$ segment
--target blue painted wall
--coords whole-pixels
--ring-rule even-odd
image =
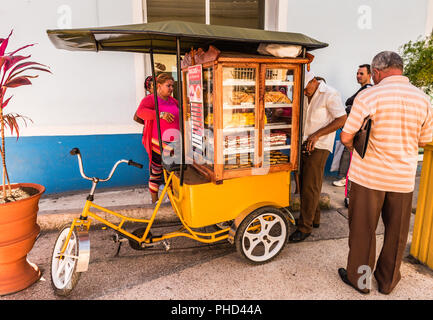
[[[79,171],[77,156],[71,156],[69,152],[73,147],[78,147],[82,153],[84,171],[86,175],[92,177],[106,178],[115,162],[121,159],[132,160],[144,164],[143,170],[121,163],[110,181],[98,184],[98,187],[112,187],[142,185],[147,183],[149,176],[148,156],[141,142],[141,134],[115,134],[109,135],[59,136],[46,136],[20,137],[18,141],[14,137],[6,138],[6,161],[11,182],[23,182],[38,183],[46,186],[46,194],[69,191],[90,189],[91,182],[82,178]]]
[[[14,137],[6,138],[7,164],[11,182],[26,182],[42,184],[46,187],[46,194],[58,193],[70,191],[89,190],[91,186],[91,182],[81,177],[76,156],[71,156],[69,152],[73,147],[78,147],[82,153],[84,172],[89,176],[95,176],[101,178],[106,178],[115,162],[121,159],[132,160],[144,164],[143,170],[121,163],[110,181],[98,184],[98,188],[147,185],[149,177],[149,163],[148,156],[141,142],[142,134],[114,134],[112,135],[55,136],[20,137],[18,141]],[[333,154],[331,154],[326,162],[325,175],[336,175],[336,172],[329,172],[332,161]],[[339,139],[339,130],[336,137]]]

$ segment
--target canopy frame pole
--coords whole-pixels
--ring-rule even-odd
[[[180,114],[179,118],[180,140],[180,144],[181,148],[180,149],[181,154],[180,173],[180,186],[184,185],[183,184],[184,176],[185,150],[184,145],[184,128],[183,105],[183,98],[182,81],[181,62],[180,41],[180,37],[176,37],[176,49],[177,71],[177,78],[178,96],[179,114]]]
[[[163,153],[162,140],[160,126],[159,107],[158,102],[157,87],[155,70],[154,63],[153,47],[151,42],[150,54],[151,66],[152,75],[153,87],[153,91],[155,107],[156,119],[158,135],[159,148],[162,162],[163,162],[163,157],[162,159]],[[152,158],[148,160],[151,162]]]
[[[301,85],[300,83],[301,89],[300,99],[299,116],[299,128],[298,149],[298,170],[297,170],[299,178],[301,179],[302,167],[302,149],[303,133],[304,127],[303,129],[303,124],[304,92],[305,70],[305,64],[301,64]],[[302,57],[305,58],[306,56],[306,50],[305,46],[302,50]]]

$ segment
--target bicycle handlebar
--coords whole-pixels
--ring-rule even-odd
[[[94,182],[104,182],[110,180],[115,171],[120,163],[126,163],[129,165],[131,165],[141,169],[143,166],[142,164],[135,162],[132,160],[125,160],[123,159],[116,162],[111,171],[109,175],[106,179],[100,179],[96,177],[91,178],[85,175],[83,167],[82,159],[80,151],[78,148],[73,148],[70,152],[71,155],[77,155],[78,159],[80,173],[83,178]]]
[[[80,154],[80,150],[77,148],[73,148],[70,152],[71,156],[72,155]]]
[[[132,161],[134,160],[129,160],[128,163],[128,165],[131,165],[141,169],[143,168],[143,165],[139,163]]]

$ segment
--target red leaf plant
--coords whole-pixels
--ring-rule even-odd
[[[6,200],[7,193],[12,194],[9,178],[6,165],[5,146],[5,128],[9,128],[12,135],[16,133],[18,141],[20,128],[19,119],[27,126],[26,120],[33,121],[27,117],[16,113],[9,113],[5,114],[4,110],[11,100],[12,96],[6,98],[6,93],[8,89],[16,88],[25,85],[32,85],[31,79],[38,77],[38,75],[30,75],[26,72],[33,71],[37,71],[50,72],[49,67],[36,62],[24,61],[32,56],[30,55],[25,56],[21,55],[17,55],[18,52],[35,44],[29,44],[22,47],[9,53],[5,53],[10,39],[13,29],[6,39],[0,38],[0,119],[1,141],[0,154],[1,152],[3,171],[3,199]],[[6,189],[6,178],[8,185],[8,193]]]

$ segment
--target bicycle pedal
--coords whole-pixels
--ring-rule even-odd
[[[169,241],[167,240],[163,240],[162,243],[164,247],[165,251],[169,251],[171,247],[171,245]]]
[[[120,234],[116,233],[112,235],[112,240],[116,243],[120,243],[129,241],[128,240],[128,239]]]

